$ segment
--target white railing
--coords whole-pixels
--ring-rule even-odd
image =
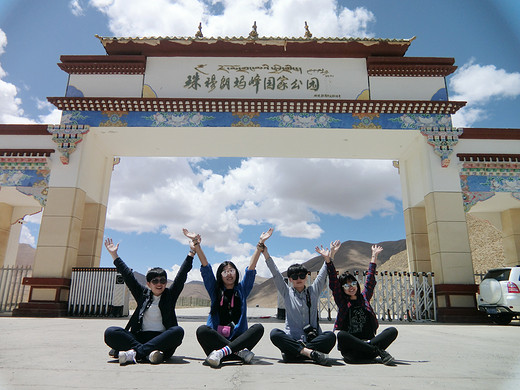
[[[31,266],[9,266],[0,268],[0,313],[5,312],[11,312],[18,307],[19,303],[23,302],[26,291],[25,286],[22,282],[24,277],[30,276],[31,270]]]
[[[82,268],[78,267],[72,269],[71,284],[68,306],[68,312],[69,316],[128,316],[129,296],[128,291],[121,276],[115,268]]]

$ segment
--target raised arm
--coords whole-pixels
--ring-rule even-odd
[[[190,254],[197,254],[202,266],[207,266],[208,262],[206,257],[201,247],[201,238],[200,234],[198,234],[191,232],[184,228],[183,231],[184,235],[190,239]]]
[[[110,237],[105,240],[105,246],[108,252],[109,252],[118,271],[122,276],[125,282],[131,293],[136,300],[142,295],[144,290],[146,290],[146,287],[140,284],[135,277],[133,273],[133,270],[128,267],[123,260],[119,257],[118,253],[119,243],[115,245]]]
[[[256,266],[260,256],[260,252],[261,253],[268,250],[267,249],[265,245],[265,242],[272,234],[274,230],[273,228],[269,228],[267,232],[263,232],[260,237],[259,241],[252,256],[248,270],[252,270],[256,269]],[[265,252],[264,255],[265,257]],[[267,255],[268,257],[268,252]]]

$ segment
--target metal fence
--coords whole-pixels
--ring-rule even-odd
[[[407,321],[411,322],[428,321],[436,321],[437,308],[436,307],[434,277],[433,273],[424,273],[392,272],[385,271],[376,273],[376,285],[371,303],[377,318],[383,321]],[[337,312],[337,308],[327,281],[327,286],[321,293],[318,308],[320,318],[326,318],[330,321],[334,319]],[[354,272],[362,288],[366,280],[366,272],[361,274]]]
[[[68,316],[128,316],[129,294],[122,277],[115,268],[92,268],[76,267],[72,269],[71,284],[68,307]]]
[[[30,276],[32,270],[30,266],[9,266],[0,268],[0,313],[5,312],[11,312],[18,307],[19,303],[24,301],[26,290],[25,286],[22,282],[24,277]]]

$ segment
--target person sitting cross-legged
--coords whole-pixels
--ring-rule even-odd
[[[200,244],[201,240],[200,236],[184,229],[184,234],[191,239],[201,263],[201,273],[205,287],[211,299],[211,309],[207,320],[207,324],[199,326],[196,332],[197,339],[207,356],[205,362],[214,368],[218,368],[222,362],[231,359],[237,359],[246,364],[250,364],[254,356],[252,350],[263,336],[264,330],[263,325],[258,323],[248,327],[247,314],[247,298],[253,287],[256,274],[256,266],[261,252],[257,247],[246,270],[242,280],[240,280],[239,271],[233,262],[227,261],[221,263],[214,274],[211,266],[208,262]],[[260,244],[264,242],[271,236],[272,228],[260,235]]]
[[[329,277],[329,285],[338,308],[338,312],[334,327],[337,332],[338,349],[347,363],[360,363],[368,361],[373,361],[375,357],[380,357],[382,363],[386,365],[394,365],[394,359],[386,350],[393,341],[397,338],[398,332],[395,327],[388,327],[377,335],[378,321],[370,303],[376,283],[375,276],[377,256],[384,249],[378,245],[372,245],[372,254],[363,291],[353,274],[345,272],[338,277],[333,261],[335,255],[341,245],[340,241],[336,241],[331,244],[331,249],[316,246],[316,251],[324,257]]]
[[[176,302],[185,284],[188,273],[191,269],[195,253],[193,246],[188,255],[181,266],[172,284],[167,288],[167,275],[165,270],[158,267],[150,269],[146,275],[146,287],[138,282],[130,269],[118,255],[119,244],[114,244],[111,238],[107,238],[104,245],[112,257],[117,270],[122,276],[131,293],[137,302],[137,306],[126,327],[124,328],[114,326],[107,328],[104,335],[105,343],[112,348],[110,355],[119,359],[120,365],[131,364],[138,362],[149,362],[153,364],[157,364],[171,357],[177,348],[182,342],[184,335],[184,330],[178,324],[175,309]]]
[[[296,362],[309,359],[318,364],[329,366],[328,354],[335,345],[336,338],[333,332],[329,331],[322,332],[318,322],[318,302],[320,294],[326,284],[326,267],[323,265],[314,281],[310,286],[306,286],[308,271],[302,264],[293,264],[288,268],[287,273],[290,285],[286,284],[282,275],[271,258],[265,245],[262,250],[266,263],[272,274],[278,291],[284,299],[286,312],[285,330],[274,328],[270,334],[271,341],[282,353],[282,357],[285,362]]]

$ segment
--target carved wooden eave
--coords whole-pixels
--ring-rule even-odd
[[[39,157],[48,157],[56,151],[53,149],[0,149],[0,157],[32,157],[30,158]]]
[[[144,74],[146,67],[146,57],[139,55],[135,56],[131,55],[112,55],[108,56],[90,55],[64,55],[59,58],[62,62],[57,64],[62,70],[70,74],[123,74],[127,75]]]
[[[520,154],[476,154],[461,153],[457,154],[459,161],[466,162],[513,162],[517,163],[520,162]]]
[[[368,76],[406,77],[445,77],[454,72],[457,68],[454,64],[454,58],[418,57],[404,57],[400,58],[390,57],[368,57],[367,62]]]
[[[41,135],[50,136],[47,130],[48,126],[47,124],[0,124],[0,135]]]
[[[377,114],[400,113],[431,114],[454,114],[467,103],[466,102],[448,101],[420,101],[398,100],[295,100],[269,99],[209,99],[165,98],[132,98],[88,97],[47,97],[48,101],[63,111],[120,111],[185,112],[291,112],[314,113],[370,113]]]
[[[162,37],[104,37],[96,36],[103,45],[108,55],[137,55],[166,57],[171,56],[239,57],[301,57],[334,58],[366,58],[372,56],[391,56],[403,57],[414,38],[401,40],[393,39],[358,38],[294,38],[272,37],[259,37],[254,39],[241,37],[196,38]]]
[[[507,140],[520,140],[520,129],[506,128],[464,128],[463,132],[459,138],[462,139],[484,139]]]

